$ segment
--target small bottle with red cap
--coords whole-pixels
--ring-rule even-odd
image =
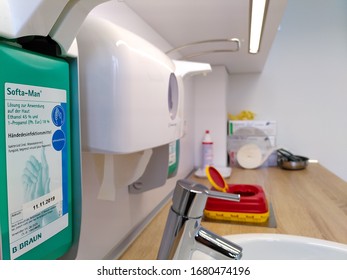
[[[213,143],[211,135],[209,130],[206,130],[205,133],[202,143],[202,165],[203,171],[207,165],[213,165]]]

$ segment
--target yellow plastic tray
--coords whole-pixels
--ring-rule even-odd
[[[267,221],[269,217],[269,211],[264,213],[249,213],[229,212],[214,211],[208,210],[204,210],[204,214],[206,218],[215,220],[230,221],[242,222],[259,223],[263,223]]]

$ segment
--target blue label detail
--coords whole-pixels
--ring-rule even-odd
[[[52,138],[52,144],[54,149],[58,151],[60,151],[64,148],[66,141],[65,133],[61,130],[56,130],[53,135]]]
[[[69,162],[67,142],[68,129],[67,125],[65,121],[65,113],[67,109],[67,103],[63,103],[54,107],[52,111],[52,120],[55,125],[60,128],[53,133],[52,140],[52,144],[53,148],[57,151],[61,151],[62,161],[62,185],[63,205],[62,214],[64,215],[68,213],[68,191],[69,183],[68,176]]]
[[[51,116],[52,120],[53,123],[58,127],[62,126],[65,122],[65,111],[63,107],[59,105],[58,105],[53,108]]]
[[[69,186],[68,173],[69,167],[70,169],[69,162],[69,158],[68,154],[69,148],[65,144],[62,150],[62,184],[63,184],[62,188],[63,202],[62,213],[63,215],[67,214],[69,210],[68,197],[69,192],[68,188]],[[67,133],[69,133],[67,125],[65,121],[62,124],[61,129],[64,133],[66,135],[70,135]],[[61,107],[63,112],[67,112],[67,104],[62,102]],[[65,120],[65,114],[63,114],[64,118]]]

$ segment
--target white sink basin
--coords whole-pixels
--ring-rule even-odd
[[[347,260],[347,245],[339,243],[318,239],[291,235],[273,234],[242,234],[238,235],[232,235],[223,237],[235,243],[243,248],[243,260],[317,260],[321,259],[328,260],[336,260],[340,259]],[[197,250],[193,255],[192,259],[210,259],[209,256]]]

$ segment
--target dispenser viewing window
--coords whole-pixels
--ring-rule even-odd
[[[179,95],[177,79],[175,75],[175,74],[172,73],[170,76],[169,82],[168,99],[168,106],[170,114],[171,119],[174,120],[176,117],[178,109]]]

